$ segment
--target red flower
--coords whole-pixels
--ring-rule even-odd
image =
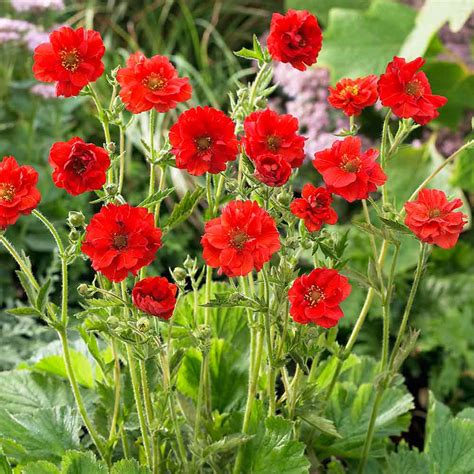
[[[73,195],[78,195],[85,192],[99,189],[106,183],[106,171],[110,164],[109,156],[106,150],[91,143],[85,143],[80,137],[75,137],[66,142],[58,142],[53,145],[50,151],[49,162],[53,168],[53,181],[59,188],[63,188],[69,193]]]
[[[273,187],[279,187],[284,185],[288,180],[291,174],[292,169],[288,162],[280,155],[268,153],[258,156],[255,160],[255,176],[258,180],[267,185]]]
[[[430,85],[426,76],[423,72],[417,70],[423,66],[425,62],[421,57],[407,63],[405,59],[394,56],[393,61],[387,65],[386,72],[381,75],[378,84],[378,89],[381,101],[383,105],[391,108],[393,113],[399,117],[404,118],[411,118],[420,125],[424,125],[435,118],[439,116],[438,108],[444,106],[448,100],[445,97],[437,95],[432,95]]]
[[[56,96],[77,96],[86,85],[97,80],[104,71],[104,65],[102,59],[105,49],[100,33],[93,30],[85,30],[81,27],[75,30],[67,26],[63,26],[52,32],[49,37],[50,42],[41,44],[35,48],[33,71],[36,79],[45,82],[56,82]]]
[[[305,138],[297,134],[299,126],[296,118],[288,114],[280,115],[269,109],[252,113],[244,120],[244,127],[245,135],[243,141],[247,155],[254,161],[260,155],[271,153],[280,155],[294,168],[301,166],[305,156],[304,149]]]
[[[316,268],[308,275],[304,275],[296,279],[289,291],[288,295],[291,306],[290,313],[294,321],[303,324],[313,323],[325,328],[330,328],[336,325],[339,319],[344,316],[343,312],[339,305],[344,300],[348,297],[351,291],[351,286],[348,282],[347,278],[339,274],[337,270],[325,268]]]
[[[416,236],[423,242],[430,244],[434,244],[446,249],[453,247],[456,243],[464,227],[466,215],[461,212],[452,212],[456,209],[462,206],[462,201],[458,198],[449,202],[444,191],[432,189],[423,189],[418,195],[417,200],[405,203],[405,208],[407,215],[405,219],[405,223]]]
[[[119,95],[129,111],[135,114],[154,109],[159,112],[165,112],[176,107],[178,102],[188,101],[192,95],[192,89],[188,78],[179,78],[176,70],[167,57],[156,55],[149,59],[140,52],[136,52],[130,56],[127,62],[127,67],[118,70],[117,79],[121,87]]]
[[[255,269],[259,272],[263,266],[280,247],[279,236],[275,222],[271,216],[254,201],[231,201],[223,210],[221,216],[207,222],[205,226],[205,232],[201,240],[203,247],[203,258],[210,267],[218,268],[229,277],[243,276]]]
[[[380,166],[376,161],[378,155],[378,151],[374,149],[370,149],[363,153],[361,151],[361,140],[357,137],[350,136],[341,141],[335,141],[330,149],[326,149],[316,153],[313,162],[314,166],[322,176],[329,192],[339,195],[350,202],[361,199],[366,199],[370,193],[376,191],[377,187],[384,184],[386,180],[386,176]]]
[[[306,228],[311,232],[319,231],[324,223],[331,224],[335,224],[338,219],[336,212],[330,207],[332,202],[332,197],[325,187],[320,187],[317,188],[310,184],[306,184],[302,190],[302,198],[295,199],[290,205],[291,212],[296,216],[304,220]]]
[[[93,270],[101,272],[111,281],[119,282],[125,279],[129,273],[136,275],[139,270],[154,260],[156,252],[161,247],[161,230],[155,226],[153,214],[149,213],[147,209],[138,207],[133,207],[127,204],[121,205],[107,204],[98,213],[94,215],[86,229],[85,239],[82,245],[82,251],[91,258]]]
[[[0,229],[5,229],[16,222],[21,215],[28,215],[35,209],[40,201],[41,197],[40,193],[36,187],[38,179],[38,173],[30,166],[19,166],[14,157],[9,156],[4,158],[0,163]]]
[[[355,79],[342,79],[334,87],[329,87],[330,94],[328,98],[329,103],[336,109],[342,109],[346,116],[358,116],[364,108],[371,106],[376,102],[378,97],[377,88],[377,81],[378,77],[374,75]]]
[[[290,9],[284,16],[278,13],[273,14],[270,27],[270,33],[268,37],[267,43],[270,54],[274,60],[280,61],[284,63],[289,63],[294,67],[302,71],[306,70],[306,67],[315,63],[322,46],[322,34],[316,17],[307,11],[303,10],[297,11]]]
[[[132,291],[132,296],[133,304],[140,310],[151,315],[167,320],[172,316],[176,303],[176,297],[177,289],[176,285],[171,283],[165,277],[148,277],[136,283]]]
[[[211,107],[196,107],[182,113],[175,124],[170,129],[169,137],[173,153],[176,157],[176,166],[181,169],[185,169],[192,175],[199,176],[207,172],[215,174],[225,170],[227,162],[235,160],[238,150],[238,145],[233,121],[223,112]]]

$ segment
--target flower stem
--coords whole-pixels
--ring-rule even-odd
[[[114,406],[113,413],[109,435],[109,443],[115,438],[117,429],[117,423],[120,410],[121,392],[121,378],[120,361],[115,338],[111,338],[112,345],[112,350],[114,361]]]

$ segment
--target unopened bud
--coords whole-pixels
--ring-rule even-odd
[[[80,239],[81,235],[81,233],[76,230],[71,230],[68,237],[71,242],[76,242]]]
[[[174,279],[178,282],[183,282],[186,280],[187,274],[186,270],[185,269],[180,267],[176,267],[173,271],[173,275]]]
[[[115,196],[118,192],[118,187],[115,183],[111,183],[107,185],[106,184],[105,190],[108,196]]]
[[[136,324],[137,329],[141,332],[144,333],[148,332],[150,328],[150,323],[148,318],[144,317],[143,317],[139,319]]]
[[[114,142],[109,142],[106,146],[106,150],[110,153],[115,153],[116,149],[116,146]]]
[[[107,320],[107,324],[110,328],[114,329],[118,327],[120,322],[118,318],[115,316],[109,316]]]
[[[78,211],[70,211],[68,217],[67,221],[70,226],[74,228],[82,227],[85,223],[85,218],[82,212]]]
[[[188,271],[192,270],[195,266],[195,260],[193,259],[188,255],[185,260],[183,264],[184,268],[188,270]]]
[[[277,200],[282,206],[287,207],[288,207],[291,201],[293,196],[289,193],[285,191],[281,191],[277,196]]]
[[[90,286],[84,283],[81,283],[77,288],[78,294],[84,297],[90,296],[95,293],[94,292],[94,291],[91,292]]]

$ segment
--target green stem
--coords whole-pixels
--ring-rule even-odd
[[[120,126],[119,131],[119,172],[118,189],[118,193],[121,194],[123,190],[123,186],[124,182],[126,157],[125,144],[125,130],[124,126]]]
[[[459,155],[463,151],[473,146],[474,144],[474,140],[470,140],[457,150],[451,155],[428,176],[418,187],[410,197],[407,201],[413,201],[418,196],[419,192],[427,186],[446,166],[454,161]],[[404,215],[405,211],[403,208],[400,214]]]
[[[114,404],[113,415],[109,435],[109,442],[115,438],[116,434],[116,428],[119,414],[120,410],[121,392],[121,377],[120,362],[117,348],[117,344],[115,338],[112,338],[112,350],[114,361]]]
[[[152,466],[151,451],[151,447],[147,429],[146,421],[143,408],[143,403],[140,391],[140,383],[132,351],[129,345],[126,345],[127,359],[135,402],[141,431],[145,454],[148,466]]]
[[[155,142],[156,120],[156,110],[152,109],[150,113],[150,139],[149,137],[150,143],[150,169],[149,192],[149,197],[155,192],[155,164],[156,159]]]
[[[428,248],[428,244],[424,243],[420,243],[420,250],[417,265],[414,276],[414,279],[403,315],[402,320],[396,340],[392,352],[390,360],[389,367],[392,368],[398,350],[402,342],[415,297],[423,271]]]
[[[65,328],[62,328],[57,331],[63,348],[63,355],[66,371],[78,410],[87,429],[100,455],[104,460],[108,459],[107,453],[98,433],[93,426],[91,421],[87,413],[82,397],[72,364],[68,341]]]

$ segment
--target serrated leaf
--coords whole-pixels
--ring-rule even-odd
[[[90,451],[85,452],[75,451],[69,451],[62,457],[61,468],[61,474],[107,474],[108,470],[105,464],[102,462],[97,461],[95,454]]]
[[[89,360],[85,355],[72,349],[70,352],[72,366],[79,384],[87,388],[92,388],[94,385],[94,379],[93,370]],[[67,379],[67,372],[63,357],[58,355],[52,355],[44,358],[34,364],[32,368],[37,371],[44,372],[62,377],[62,378]]]
[[[42,313],[37,309],[33,307],[19,307],[17,308],[13,308],[6,310],[6,313],[17,316],[41,317],[42,317]]]
[[[171,214],[166,222],[165,226],[168,231],[175,227],[186,220],[192,213],[195,207],[199,201],[205,193],[205,188],[198,186],[193,192],[187,191],[186,193],[179,203],[175,205]]]
[[[265,430],[262,435],[254,437],[247,445],[245,463],[248,472],[263,474],[274,474],[277,466],[279,474],[304,474],[309,472],[310,463],[304,455],[305,449],[305,445],[301,442],[293,439],[293,423],[279,416],[274,416],[265,419]]]
[[[110,474],[149,474],[152,472],[148,468],[144,466],[140,466],[135,459],[128,459],[126,460],[122,460],[114,464],[110,470]]]
[[[33,305],[35,304],[36,300],[37,290],[31,285],[29,280],[25,274],[20,270],[16,270],[16,274],[24,290],[27,295],[29,302]]]
[[[417,451],[418,450],[399,449],[398,453],[391,453],[387,460],[387,474],[406,474],[410,473],[423,474],[430,474],[430,468],[428,459],[426,455]]]
[[[56,465],[50,462],[46,461],[39,461],[35,462],[27,464],[21,468],[21,474],[60,474],[60,471]]]
[[[226,436],[218,441],[213,443],[206,447],[203,453],[203,457],[205,458],[211,455],[228,451],[233,450],[246,443],[252,438],[252,436],[240,434],[234,434],[232,435]]]
[[[170,188],[165,190],[161,190],[156,192],[150,196],[149,196],[138,205],[138,207],[149,207],[153,206],[162,201],[167,197],[173,193],[175,189],[173,186],[172,188]]]
[[[333,436],[337,438],[342,438],[335,427],[334,422],[326,418],[317,415],[313,413],[309,412],[310,413],[304,413],[300,414],[301,418],[309,424],[320,431],[329,435]]]
[[[329,67],[332,73],[331,78],[334,83],[344,77],[352,78],[374,74],[380,74],[384,71],[388,62],[392,60],[393,56],[398,54],[401,47],[414,25],[416,12],[411,8],[397,3],[384,0],[375,0],[367,11],[361,11],[349,9],[332,9],[329,14],[329,24],[324,33],[324,46],[318,58],[318,64]],[[354,32],[357,32],[357,39],[354,38]],[[354,58],[359,58],[355,62]]]
[[[0,408],[0,444],[3,448],[7,456],[14,458],[21,462],[44,459],[45,460],[58,460],[68,450],[79,447],[79,435],[81,427],[81,422],[77,411],[65,406],[52,408],[43,408],[35,410],[33,414],[29,413],[17,413],[13,416],[3,408]]]
[[[36,302],[36,307],[40,312],[44,312],[45,307],[47,302],[48,294],[50,289],[51,283],[51,278],[48,278],[44,285],[40,288]]]
[[[237,293],[215,293],[214,298],[209,301],[201,306],[214,308],[223,307],[240,307],[253,308],[256,310],[261,309],[259,304],[255,301],[249,298],[244,295]]]
[[[388,219],[382,217],[378,217],[382,222],[393,230],[400,233],[409,234],[411,235],[412,233],[409,228],[402,224],[396,221]]]

